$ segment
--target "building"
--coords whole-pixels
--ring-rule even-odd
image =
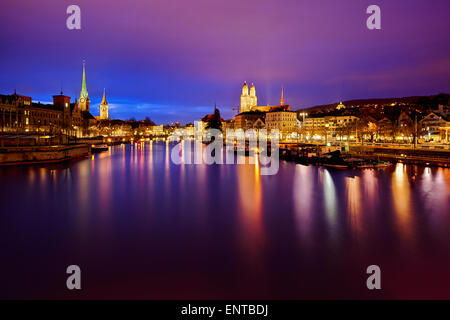
[[[270,111],[266,113],[265,124],[266,122],[266,128],[269,133],[272,130],[278,130],[280,133],[280,139],[293,139],[297,137],[297,113],[292,111],[282,110],[277,111]]]
[[[33,102],[31,97],[20,95],[15,92],[11,95],[0,95],[0,127],[2,133],[27,134],[42,134],[63,135],[76,137],[80,137],[89,135],[89,128],[94,125],[96,121],[89,111],[90,102],[86,87],[85,67],[83,63],[83,71],[82,88],[79,101],[70,102],[71,98],[62,92],[58,95],[53,96],[53,104],[42,104],[39,102]]]
[[[328,116],[315,116],[307,118],[302,122],[300,131],[302,136],[306,138],[312,138],[318,140],[324,140],[328,141],[337,140],[349,140],[356,139],[358,134],[358,127],[357,125],[361,118],[351,115],[330,115]]]
[[[82,88],[80,93],[79,102],[79,107],[82,112],[90,112],[90,100],[88,95],[86,83],[85,67],[85,63],[83,60],[83,65],[82,84]]]
[[[153,125],[151,128],[150,132],[149,132],[150,134],[158,136],[166,134],[164,132],[164,130],[163,125]]]
[[[195,128],[194,124],[190,123],[191,124],[186,124],[183,129],[183,134],[185,135],[192,136],[192,138],[195,134]]]
[[[258,106],[257,101],[256,90],[254,84],[252,84],[250,90],[250,94],[249,91],[248,86],[245,81],[242,88],[242,92],[240,100],[241,102],[239,109],[241,113],[253,111],[266,112],[270,111],[274,109],[281,109],[290,110],[290,106],[284,104],[284,92],[282,88],[280,105],[276,105],[272,106],[269,105],[265,106]]]
[[[448,128],[450,127],[450,123],[449,119],[442,115],[432,112],[431,112],[420,121],[421,132],[421,136],[428,142],[432,141],[433,142],[439,142],[448,141]]]
[[[104,91],[102,101],[100,105],[100,120],[107,120],[109,119],[108,104],[106,100],[105,93],[105,89]]]
[[[66,96],[62,94],[53,96],[53,104],[44,104],[33,102],[31,97],[15,94],[9,95],[0,95],[0,124],[2,133],[27,134],[62,134],[70,136],[81,136],[83,127],[83,117],[79,109],[77,101],[70,103],[70,97]]]
[[[256,111],[249,111],[243,112],[235,116],[234,123],[234,128],[237,129],[241,129],[245,130],[252,129],[261,129],[265,127],[265,118],[266,114],[265,112],[254,110]]]
[[[250,89],[250,95],[249,92],[248,86],[245,81],[242,90],[242,92],[240,102],[241,100],[240,108],[240,112],[246,112],[250,111],[255,107],[257,106],[257,102],[256,91],[254,84],[253,83]]]
[[[341,102],[336,106],[336,110],[342,110],[346,108],[346,106]]]
[[[234,130],[235,126],[235,119],[228,119],[230,120],[225,120],[222,124],[222,129],[223,131],[230,130]]]
[[[384,142],[392,142],[394,141],[394,137],[396,133],[396,128],[392,120],[387,117],[384,117],[377,122],[376,137],[377,135],[376,140]]]
[[[326,137],[334,140],[347,139],[352,139],[358,135],[357,128],[357,124],[360,119],[358,117],[351,115],[342,115],[338,116],[324,116],[325,122],[325,133]]]
[[[440,141],[443,143],[450,143],[450,120],[449,122],[448,120],[446,125],[439,128],[440,132]]]
[[[312,136],[320,135],[324,134],[326,121],[324,117],[308,117],[303,121],[301,129],[302,132],[305,137]]]
[[[258,130],[271,128],[280,130],[282,132],[282,137],[286,137],[293,132],[297,132],[297,114],[290,111],[290,106],[284,103],[284,91],[282,87],[280,105],[257,106],[256,90],[253,83],[250,89],[250,94],[248,94],[248,87],[245,81],[242,90],[240,112],[234,119],[234,128],[246,130],[253,129]],[[270,112],[270,128],[268,127],[267,118]]]

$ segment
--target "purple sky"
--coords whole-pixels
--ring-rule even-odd
[[[0,94],[12,93],[15,87],[18,93],[31,96],[34,100],[51,101],[51,95],[59,93],[62,81],[64,93],[74,98],[80,94],[82,59],[86,60],[87,83],[93,114],[97,115],[102,92],[105,86],[112,118],[148,117],[159,123],[174,121],[187,122],[196,120],[212,110],[215,100],[225,119],[233,115],[232,107],[237,106],[243,81],[255,84],[259,105],[279,103],[281,86],[285,87],[285,100],[294,109],[349,99],[433,94],[450,91],[450,0],[406,0],[384,1],[342,0],[273,0],[269,1],[205,0],[131,0],[123,1],[101,0],[2,0],[0,6]],[[371,3],[381,6],[382,30],[371,31],[366,28],[366,9]],[[82,30],[66,29],[66,7],[74,3],[81,7]]]

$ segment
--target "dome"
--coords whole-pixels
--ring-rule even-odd
[[[248,86],[245,81],[242,89],[242,95],[248,95]]]
[[[336,109],[339,110],[344,109],[347,107],[341,102],[337,105]]]
[[[256,96],[256,90],[254,84],[252,84],[250,90],[250,96]]]

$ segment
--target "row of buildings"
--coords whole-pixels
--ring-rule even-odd
[[[258,130],[265,129],[269,132],[273,129],[280,131],[280,139],[285,141],[320,142],[336,142],[340,141],[359,142],[364,141],[394,143],[410,143],[416,142],[450,143],[450,114],[448,100],[444,97],[444,101],[435,108],[417,103],[408,103],[400,102],[392,103],[359,105],[347,107],[342,102],[324,110],[314,111],[309,114],[301,110],[294,112],[284,100],[284,93],[282,88],[280,104],[276,105],[258,106],[256,92],[254,84],[249,88],[246,82],[244,82],[240,99],[239,113],[232,119],[225,121],[221,119],[223,130],[229,129]],[[208,120],[214,115],[208,115],[203,119],[203,128]]]
[[[272,129],[280,131],[280,139],[285,140],[297,139],[298,131],[298,124],[297,113],[291,110],[290,105],[285,103],[284,98],[284,92],[282,88],[281,93],[280,105],[275,105],[257,106],[256,87],[252,84],[249,92],[248,86],[245,81],[242,88],[241,100],[240,98],[241,104],[239,108],[239,113],[232,120],[226,121],[224,127],[232,129],[241,129],[245,130],[252,129],[258,130],[262,129],[266,129],[270,132]]]
[[[90,101],[86,85],[85,64],[83,64],[82,86],[79,99],[72,102],[70,97],[63,94],[63,91],[58,95],[53,96],[53,104],[43,104],[39,102],[34,102],[31,97],[18,94],[15,92],[10,95],[0,95],[0,129],[2,134],[43,134],[54,135],[61,134],[76,137],[91,136],[90,128],[94,127],[98,121],[109,120],[108,107],[105,91],[100,106],[100,116],[94,117],[90,112]]]
[[[289,104],[285,104],[282,88],[280,104],[259,106],[254,84],[249,87],[244,81],[240,98],[239,113],[232,119],[224,121],[219,115],[222,129],[242,129],[246,131],[250,129],[260,130],[265,129],[269,132],[274,129],[279,131],[281,141],[318,141],[327,142],[340,141],[405,142],[412,143],[416,138],[420,142],[450,143],[450,114],[447,95],[436,108],[424,107],[419,104],[411,105],[404,104],[352,106],[348,107],[340,103],[324,111],[316,111],[309,113],[292,111]],[[100,106],[100,115],[94,117],[90,112],[90,99],[87,91],[85,66],[83,62],[82,84],[79,98],[72,102],[70,97],[63,94],[53,96],[53,104],[44,104],[33,101],[31,97],[17,94],[0,95],[0,129],[3,134],[65,135],[70,137],[107,136],[157,136],[168,135],[180,126],[178,125],[158,126],[150,121],[109,120],[109,110],[105,90]],[[206,124],[213,115],[207,115],[200,126],[205,129]],[[189,125],[184,128],[193,134],[195,129],[193,125]]]
[[[341,103],[335,109],[341,111],[337,114],[330,111],[327,115],[313,115],[305,117],[304,119],[300,118],[299,135],[301,139],[306,140],[337,141],[363,141],[397,143],[413,143],[416,137],[418,142],[450,143],[450,114],[449,107],[444,105],[439,105],[437,109],[433,110],[427,110],[423,112],[411,112],[411,108],[402,108],[402,106],[395,106],[398,110],[398,114],[383,115],[377,116],[351,112],[345,112],[346,107]]]

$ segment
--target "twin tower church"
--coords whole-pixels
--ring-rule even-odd
[[[252,112],[265,112],[282,109],[283,110],[290,110],[290,107],[284,103],[284,93],[282,88],[281,92],[281,96],[280,105],[274,106],[269,105],[265,106],[258,106],[257,101],[256,90],[254,84],[251,85],[250,92],[246,82],[245,81],[242,88],[242,92],[240,102],[240,113]]]
[[[83,62],[82,88],[80,94],[78,105],[81,111],[91,112],[90,111],[90,101],[87,90],[86,82],[85,67],[85,63]],[[94,117],[98,120],[109,120],[109,115],[108,104],[106,100],[105,90],[104,89],[103,96],[100,106],[100,116],[99,116]]]

